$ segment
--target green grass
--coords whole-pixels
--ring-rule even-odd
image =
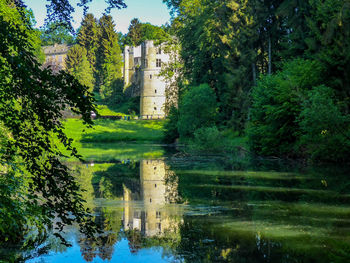
[[[75,142],[88,143],[107,143],[126,142],[161,143],[163,139],[163,120],[133,120],[129,121],[117,120],[105,120],[107,119],[96,120],[92,128],[86,128],[83,124],[81,120],[75,119],[67,119],[65,123],[65,131],[68,137],[72,138]]]
[[[86,160],[103,161],[110,161],[124,159],[133,159],[138,160],[144,158],[159,158],[163,156],[164,152],[163,147],[151,144],[160,144],[163,139],[163,125],[164,121],[160,120],[146,120],[148,121],[138,120],[127,121],[119,120],[108,120],[104,119],[96,120],[92,128],[87,128],[83,124],[81,120],[75,119],[67,119],[65,122],[65,131],[68,137],[73,139],[73,145],[78,149],[78,153]],[[61,150],[65,153],[67,153],[57,141]]]
[[[112,162],[118,160],[123,160],[128,159],[133,160],[152,159],[156,159],[164,157],[164,149],[160,146],[151,145],[145,144],[133,144],[115,143],[103,144],[105,143],[83,144],[79,143],[74,145],[78,148],[78,153],[83,156],[86,161],[105,162]]]
[[[125,116],[126,114],[119,112],[116,111],[112,109],[106,105],[97,105],[97,113],[102,116]]]

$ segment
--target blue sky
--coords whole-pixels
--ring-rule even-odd
[[[161,25],[169,21],[170,17],[168,10],[165,4],[162,3],[162,0],[125,0],[125,3],[129,6],[125,9],[117,10],[112,10],[111,14],[116,24],[116,30],[126,34],[131,20],[136,17],[140,19],[141,22],[149,22],[155,25]],[[33,10],[37,23],[37,28],[43,25],[46,14],[46,9],[45,5],[49,2],[45,0],[24,0],[27,6]],[[94,14],[98,18],[100,17],[106,7],[105,0],[94,0],[89,6],[90,6],[89,12]],[[77,7],[76,3],[80,0],[72,0],[70,1],[76,12],[73,14],[74,22],[73,27],[78,28],[82,19],[82,8]]]

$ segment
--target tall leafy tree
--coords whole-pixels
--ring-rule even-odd
[[[65,44],[70,45],[74,43],[75,41],[74,37],[64,24],[61,24],[57,22],[53,22],[53,23],[48,24],[44,27],[46,28],[41,29],[41,35],[40,37],[43,45],[44,45]]]
[[[141,43],[147,40],[154,40],[158,43],[162,43],[167,41],[168,39],[169,41],[169,36],[164,29],[164,28],[150,24],[151,23],[142,23],[137,19],[136,18],[132,20],[130,25],[128,34],[126,36],[126,43],[129,45],[133,46],[137,46],[141,45]]]
[[[0,215],[0,243],[8,243],[22,244],[26,234],[36,228],[38,234],[44,234],[48,230],[53,230],[58,237],[65,226],[77,222],[84,234],[94,234],[94,226],[89,218],[89,212],[85,210],[82,197],[78,192],[79,186],[62,160],[63,155],[54,142],[52,136],[57,137],[60,143],[65,146],[72,156],[80,158],[70,139],[65,135],[62,121],[62,111],[67,108],[82,116],[84,123],[91,124],[90,111],[94,109],[92,102],[92,97],[85,87],[69,74],[62,71],[55,75],[51,70],[42,68],[36,57],[35,43],[38,43],[31,23],[26,14],[25,6],[21,0],[0,0],[0,77],[0,165],[1,169],[0,178],[0,201],[2,208]],[[49,15],[51,19],[70,23],[72,8],[67,0],[63,1],[49,0]],[[110,7],[120,7],[125,5],[119,0],[109,0]]]

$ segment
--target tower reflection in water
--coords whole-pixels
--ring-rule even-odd
[[[129,187],[124,184],[124,207],[123,222],[125,231],[139,231],[144,237],[162,237],[168,235],[176,235],[179,229],[179,225],[182,221],[182,214],[180,206],[172,205],[179,201],[178,192],[178,180],[174,172],[169,169],[163,160],[143,160],[140,164],[140,182],[139,187]]]

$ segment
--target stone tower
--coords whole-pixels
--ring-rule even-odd
[[[178,185],[167,180],[167,176],[169,173],[169,167],[165,164],[164,160],[142,160],[140,163],[140,176],[139,187],[132,189],[125,185],[123,185],[124,195],[123,194],[124,206],[124,212],[123,217],[124,229],[138,230],[146,236],[165,236],[171,233],[178,233],[179,223],[181,223],[180,217],[182,217],[183,212],[180,207],[171,205],[171,200],[166,196],[178,196]],[[133,202],[138,200],[138,203]]]
[[[154,45],[154,41],[145,41],[141,46],[135,47],[130,47],[126,46],[124,52],[124,82],[125,86],[133,84],[139,86],[140,94],[140,117],[143,119],[157,119],[165,117],[164,106],[166,99],[166,83],[159,75],[163,63],[167,63],[169,60],[169,55],[163,52],[161,45],[157,46]]]

